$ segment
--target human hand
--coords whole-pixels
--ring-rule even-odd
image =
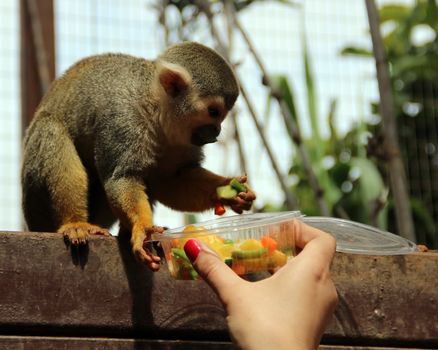
[[[198,272],[217,294],[226,309],[228,327],[233,340],[241,349],[316,349],[323,333],[337,305],[337,292],[328,272],[335,252],[335,241],[333,237],[296,219],[293,226],[297,247],[303,250],[269,278],[256,282],[249,282],[242,279],[237,275],[212,251],[202,243],[194,239],[189,240],[184,246],[184,250]]]

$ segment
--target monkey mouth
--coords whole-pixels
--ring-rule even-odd
[[[196,146],[202,146],[208,143],[213,143],[217,141],[217,138],[220,133],[220,127],[218,127],[214,125],[205,125],[197,128],[195,130],[192,135],[191,139],[191,143]]]

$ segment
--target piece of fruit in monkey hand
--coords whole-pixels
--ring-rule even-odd
[[[239,192],[240,193],[243,192],[247,192],[247,187],[236,178],[233,178],[228,185],[222,186],[217,187],[217,195],[219,199],[231,199],[237,196]],[[217,202],[215,206],[215,215],[219,215],[220,216],[224,214],[226,210],[224,206],[221,202]]]
[[[217,202],[215,205],[215,207],[214,211],[215,215],[222,216],[226,211],[225,207],[221,202]]]

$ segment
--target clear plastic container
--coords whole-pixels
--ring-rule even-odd
[[[198,239],[219,255],[238,275],[250,279],[261,279],[285,264],[289,258],[295,255],[295,240],[293,226],[293,219],[303,217],[299,211],[292,212],[244,214],[226,217],[165,231],[163,234],[154,234],[151,240],[160,242],[170,273],[174,278],[184,280],[195,280],[200,278],[192,266],[183,249],[185,243],[192,238]]]
[[[335,249],[339,252],[372,255],[398,255],[405,254],[417,251],[416,244],[402,237],[376,228],[371,226],[347,220],[327,217],[303,217],[302,221],[311,226],[315,227],[328,233],[335,237],[337,244]]]
[[[322,230],[330,234],[336,239],[338,252],[373,255],[393,255],[410,253],[417,250],[416,245],[412,242],[394,234],[380,230],[371,226],[347,220],[327,217],[305,217],[298,211],[286,212],[260,213],[229,216],[169,230],[161,234],[154,234],[151,239],[160,243],[171,275],[176,279],[189,280],[200,279],[186,255],[183,248],[185,243],[192,238],[196,238],[200,240],[213,250],[239,275],[247,279],[256,280],[264,278],[285,264],[287,260],[295,255],[295,237],[293,220],[298,218],[307,224]]]

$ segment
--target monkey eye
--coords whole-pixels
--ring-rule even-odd
[[[210,117],[214,118],[218,118],[220,114],[219,108],[210,106],[209,108],[208,106],[208,112],[210,116]]]

